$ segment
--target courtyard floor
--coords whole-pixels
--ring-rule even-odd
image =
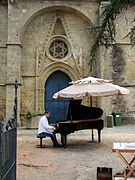
[[[39,143],[39,139],[36,138],[37,130],[30,130],[23,128],[18,128],[17,147],[17,180],[31,180],[29,179],[36,180],[96,180],[97,174],[97,167],[106,167],[113,168],[113,175],[121,171],[126,167],[119,158],[116,153],[112,153],[112,146],[113,142],[135,142],[135,125],[126,125],[117,127],[109,128],[103,128],[101,136],[101,143],[96,142],[91,142],[91,130],[86,130],[78,131],[72,134],[68,135],[68,148],[64,149],[65,148],[53,148],[50,139],[46,139],[42,142],[47,146],[44,148],[36,148]],[[94,139],[97,140],[97,133],[94,129]],[[130,159],[133,154],[125,154],[126,157]],[[60,142],[60,137],[58,134],[58,139]]]

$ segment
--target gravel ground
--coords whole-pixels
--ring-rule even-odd
[[[68,135],[68,148],[64,149],[65,148],[53,148],[50,139],[46,138],[43,142],[46,146],[45,148],[36,148],[39,143],[39,139],[36,138],[37,130],[29,130],[22,128],[18,129],[18,135],[17,139],[18,143],[17,148],[17,180],[27,180],[31,179],[36,180],[96,180],[97,174],[97,167],[106,167],[113,168],[113,174],[122,171],[125,167],[124,163],[120,160],[116,153],[112,153],[112,146],[113,142],[135,142],[135,125],[125,125],[117,127],[109,128],[103,128],[101,136],[101,143],[97,143],[97,132],[98,131],[94,130],[94,136],[95,142],[91,142],[91,130],[84,130],[78,131],[72,134]],[[129,160],[133,154],[132,154],[124,154]],[[60,141],[60,137],[61,136],[57,135],[58,140]]]

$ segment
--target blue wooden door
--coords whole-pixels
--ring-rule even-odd
[[[51,112],[51,116],[49,122],[51,123],[55,123],[56,121],[65,120],[66,118],[67,111],[68,109],[69,99],[53,99],[53,94],[62,89],[68,86],[69,86],[69,82],[72,80],[63,72],[61,71],[57,71],[53,73],[52,73],[47,80],[45,86],[45,93],[44,91],[45,99],[45,106],[44,106],[46,111],[50,111]]]

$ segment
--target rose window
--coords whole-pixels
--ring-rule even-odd
[[[68,53],[68,47],[66,43],[64,41],[60,40],[56,40],[54,41],[50,44],[49,51],[50,54],[53,58],[58,59],[62,59],[66,57]]]

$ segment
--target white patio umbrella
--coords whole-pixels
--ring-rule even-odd
[[[53,96],[54,99],[61,98],[81,98],[85,96],[98,96],[96,97],[105,96],[122,95],[129,94],[129,90],[128,89],[111,83],[111,80],[106,80],[98,78],[90,77],[86,77],[88,78],[80,79],[82,80],[73,81],[69,84],[73,84],[55,93]]]

